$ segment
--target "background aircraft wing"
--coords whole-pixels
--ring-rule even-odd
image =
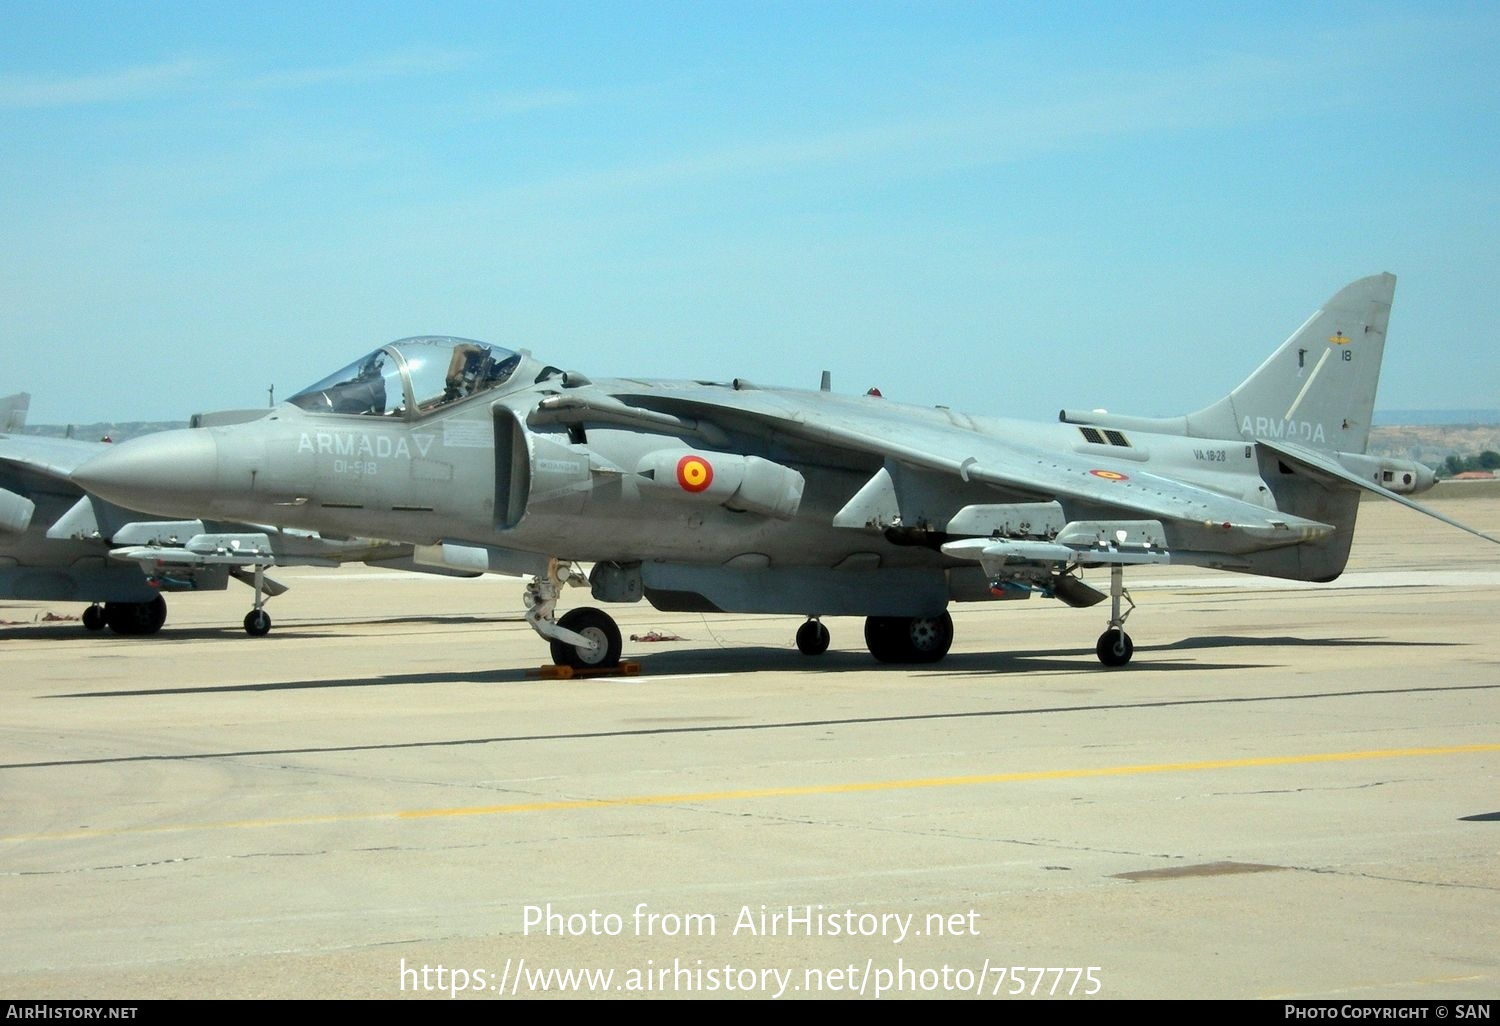
[[[15,468],[29,470],[48,477],[66,480],[74,469],[98,454],[104,447],[103,443],[37,436],[8,434],[0,436],[0,462]]]

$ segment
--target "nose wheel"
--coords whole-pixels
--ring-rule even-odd
[[[523,597],[527,609],[526,621],[540,635],[549,641],[554,664],[578,669],[612,669],[620,664],[622,641],[618,626],[610,616],[599,609],[588,607],[571,610],[559,618],[554,618],[555,603],[565,586],[586,586],[589,582],[579,569],[554,557],[549,559],[547,573],[536,577],[529,583]]]
[[[578,669],[598,669],[611,668],[619,665],[622,645],[621,633],[615,621],[607,614],[596,608],[584,607],[571,610],[558,620],[557,626],[587,640],[591,644],[584,648],[560,639],[550,641],[551,653],[554,663]]]

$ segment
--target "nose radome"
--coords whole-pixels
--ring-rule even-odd
[[[80,487],[108,501],[133,510],[161,515],[196,516],[207,512],[218,487],[219,471],[218,448],[211,432],[204,429],[182,429],[141,437],[115,446],[76,469],[71,476]]]

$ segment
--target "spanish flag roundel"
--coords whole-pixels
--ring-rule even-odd
[[[1108,470],[1095,469],[1088,472],[1092,475],[1106,480],[1115,481],[1124,481],[1129,479],[1127,475]]]
[[[711,464],[703,457],[690,454],[680,459],[677,465],[676,475],[679,485],[688,492],[697,493],[706,490],[712,483],[714,474]]]

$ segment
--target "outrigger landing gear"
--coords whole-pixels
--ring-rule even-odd
[[[618,626],[610,616],[599,609],[587,607],[571,610],[559,619],[554,618],[555,603],[566,585],[583,586],[588,581],[579,569],[550,557],[546,575],[536,577],[528,584],[523,599],[527,607],[526,620],[538,634],[550,642],[553,661],[559,665],[580,669],[608,669],[620,665],[622,641]]]
[[[1125,666],[1133,655],[1133,642],[1122,626],[1135,606],[1123,584],[1123,565],[1113,564],[1111,568],[1111,585],[1110,589],[1111,615],[1108,628],[1099,638],[1096,645],[1096,655],[1103,665],[1111,668]],[[1122,599],[1130,608],[1122,610]]]
[[[261,637],[269,633],[272,625],[271,619],[263,608],[266,597],[265,592],[265,567],[261,565],[253,566],[254,576],[253,586],[255,593],[253,609],[244,617],[243,626],[248,636]]]
[[[796,644],[800,652],[805,655],[814,656],[823,654],[828,648],[831,640],[830,633],[827,627],[823,625],[818,617],[811,617],[799,628],[796,634]]]

